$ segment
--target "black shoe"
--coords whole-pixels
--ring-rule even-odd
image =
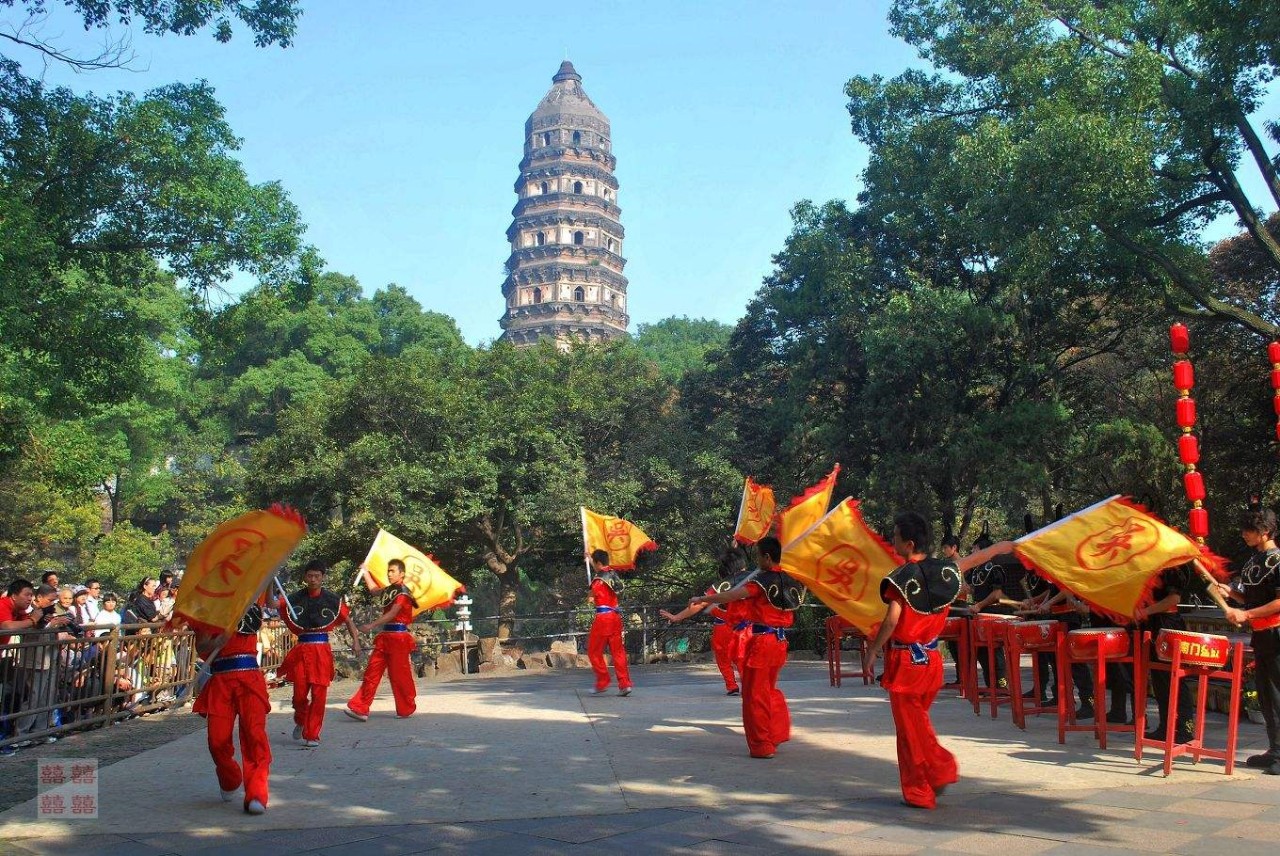
[[[1034,689],[1032,689],[1027,691],[1022,694],[1022,698],[1026,700],[1033,700],[1037,697]]]
[[[1164,739],[1167,727],[1166,725],[1160,725],[1144,733],[1144,738],[1148,740],[1162,740]]]
[[[736,696],[740,694],[740,689],[735,687],[735,688],[727,691],[726,694],[728,696]]]
[[[1270,767],[1278,761],[1277,755],[1267,752],[1260,754],[1251,756],[1246,761],[1247,766],[1253,768],[1266,768]]]
[[[1280,761],[1278,761],[1262,769],[1262,772],[1267,775],[1280,776]]]
[[[1087,704],[1082,704],[1075,713],[1075,719],[1093,719],[1095,716],[1095,712],[1092,706]]]
[[[1112,709],[1107,712],[1107,722],[1111,723],[1122,724],[1126,722],[1126,714],[1123,709],[1119,710]]]
[[[1174,739],[1174,745],[1191,743],[1195,738],[1194,732],[1189,731],[1175,730]]]

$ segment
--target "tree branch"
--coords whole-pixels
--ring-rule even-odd
[[[1147,226],[1156,227],[1168,225],[1186,213],[1198,207],[1220,201],[1231,201],[1228,193],[1222,190],[1217,190],[1185,201],[1159,217],[1147,221]]]

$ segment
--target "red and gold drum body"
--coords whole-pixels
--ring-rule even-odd
[[[1009,628],[1010,634],[1015,637],[1020,648],[1025,651],[1047,651],[1052,650],[1056,647],[1057,631],[1058,622],[1051,620],[1037,620],[1033,621],[1018,621]]]
[[[974,622],[973,629],[977,643],[983,645],[989,644],[992,640],[997,641],[1002,639],[1006,628],[1010,622],[1016,621],[1016,616],[978,613],[973,618]]]
[[[946,640],[952,640],[959,639],[963,633],[965,628],[965,623],[967,619],[961,616],[949,616],[946,620],[938,638]]]
[[[1184,630],[1164,629],[1158,633],[1155,645],[1158,658],[1165,661],[1172,661],[1176,650],[1181,650],[1181,664],[1216,668],[1221,668],[1227,664],[1230,648],[1230,640],[1223,636]]]
[[[1104,659],[1117,659],[1125,657],[1129,652],[1129,633],[1122,628],[1094,628],[1068,631],[1067,636],[1067,650],[1072,658],[1082,660],[1094,660],[1100,655]]]

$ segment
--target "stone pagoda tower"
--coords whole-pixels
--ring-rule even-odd
[[[503,292],[507,309],[501,321],[503,339],[522,346],[547,337],[565,345],[571,340],[604,341],[625,337],[628,320],[626,309],[627,279],[623,276],[622,237],[609,121],[582,89],[581,77],[567,60],[552,78],[554,84],[525,123],[524,153],[515,187],[518,199],[507,235],[511,246]]]

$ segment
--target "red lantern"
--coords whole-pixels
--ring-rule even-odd
[[[1187,360],[1180,360],[1175,362],[1173,366],[1174,382],[1175,388],[1179,390],[1188,390],[1194,387],[1194,370],[1191,362]]]
[[[1280,392],[1278,392],[1276,396],[1273,397],[1273,408],[1278,416],[1280,416]]]
[[[1280,370],[1274,370],[1270,373],[1271,375],[1271,381],[1274,389],[1280,390]]]
[[[1203,501],[1205,498],[1205,489],[1202,474],[1199,472],[1189,472],[1184,475],[1184,487],[1188,500],[1192,502]]]
[[[1276,342],[1273,342],[1268,345],[1268,356],[1269,362],[1273,365],[1280,364],[1280,341]]]
[[[1192,508],[1189,513],[1189,528],[1193,537],[1200,538],[1204,538],[1208,537],[1209,523],[1208,511],[1203,508]]]
[[[1276,428],[1277,440],[1280,441],[1280,422],[1278,422]]]
[[[1189,349],[1189,332],[1187,327],[1181,323],[1176,323],[1170,326],[1170,338],[1171,348],[1175,354],[1186,354]]]
[[[1195,399],[1188,397],[1177,399],[1176,406],[1176,417],[1178,425],[1182,428],[1190,428],[1194,426],[1196,422],[1196,408]]]
[[[1193,465],[1197,463],[1200,457],[1198,445],[1198,439],[1193,434],[1184,434],[1178,438],[1178,446],[1179,458],[1184,465]]]

